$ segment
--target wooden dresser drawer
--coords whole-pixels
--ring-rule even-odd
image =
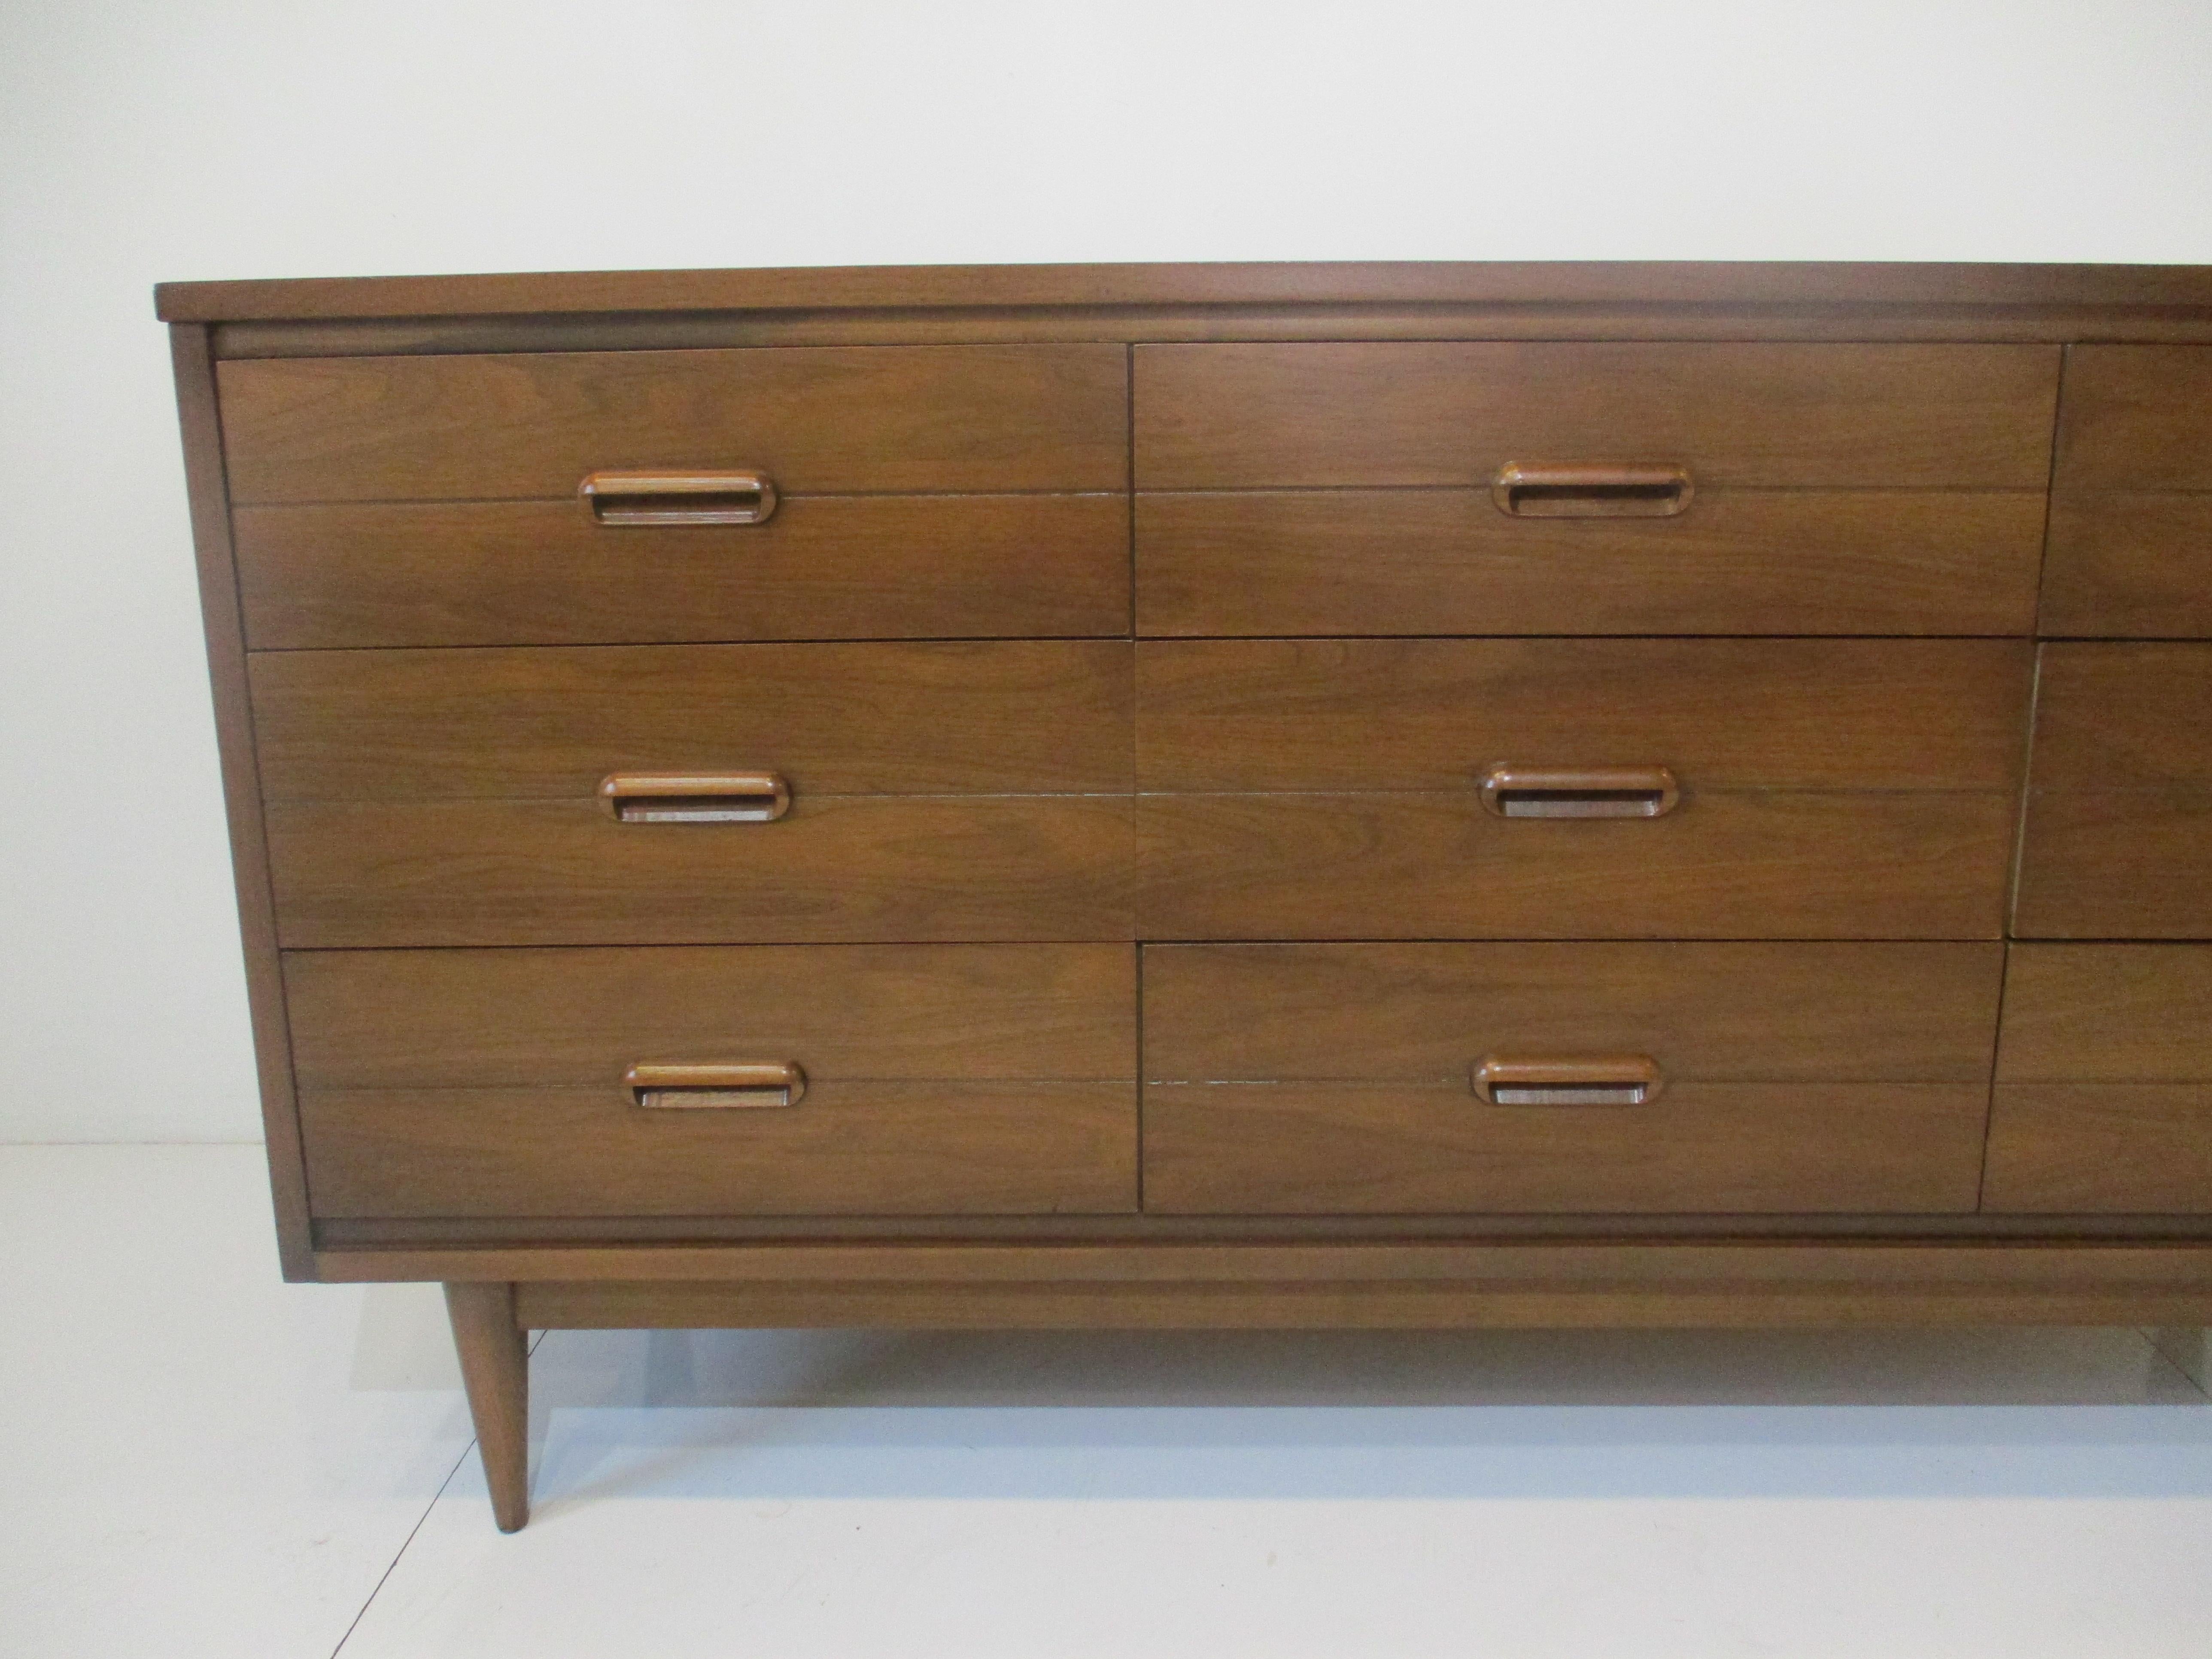
[[[323,1218],[1036,1213],[1128,1211],[1135,1207],[1134,961],[1128,945],[868,946],[293,952],[284,959],[312,1203]],[[678,1091],[647,1107],[627,1075],[634,1065],[797,1066],[790,1084],[715,1105],[716,1094]]]
[[[1277,344],[1139,345],[1135,352],[1135,482],[1139,489],[1283,489],[1366,486],[1490,488],[1509,463],[1666,462],[1686,467],[1698,488],[2043,489],[2047,482],[2060,354],[2045,346],[1679,343],[1294,343]]]
[[[234,518],[240,592],[248,645],[256,649],[684,641],[718,640],[1126,635],[1129,623],[1129,504],[1122,494],[824,495],[784,499],[767,522],[748,526],[605,526],[574,500],[467,502],[352,502],[241,507]]]
[[[2200,493],[2075,490],[2057,494],[2051,499],[2039,627],[2043,635],[2153,638],[2212,637],[2212,488]]]
[[[2059,357],[2048,348],[2007,346],[1312,343],[1139,347],[1136,352],[1138,617],[1146,634],[2004,633],[2026,631],[2032,615]],[[1680,470],[1679,493],[1606,483],[1601,470],[1625,463]],[[1509,465],[1575,470],[1520,494],[1502,483]]]
[[[252,648],[1126,634],[1129,604],[1126,357],[1119,346],[1043,345],[599,352],[243,362],[222,366],[222,396],[245,627]],[[586,475],[628,470],[757,472],[774,487],[772,510],[757,524],[603,522],[578,492]]]
[[[1975,1207],[2002,961],[1998,945],[1419,944],[1145,946],[1145,1188],[1146,1209],[1173,1213],[1969,1212]],[[1475,1070],[1486,1059],[1523,1066],[1521,1103],[1497,1103],[1477,1092]],[[1574,1086],[1528,1081],[1548,1066],[1596,1061],[1602,1101],[1577,1100]]]
[[[594,471],[662,468],[747,468],[764,473],[781,495],[883,492],[1120,491],[1127,484],[1126,350],[1116,344],[1042,344],[531,353],[227,362],[218,370],[230,495],[237,507],[280,502],[575,498],[581,479]]]
[[[1138,628],[1143,635],[2002,635],[2029,630],[2045,519],[2043,496],[2033,491],[1712,490],[1697,494],[1686,512],[1666,518],[1516,518],[1501,512],[1486,489],[1352,489],[1150,492],[1137,498]]]
[[[2212,347],[2080,345],[2067,353],[2039,626],[2046,635],[2205,638],[2212,634]]]
[[[1997,1212],[2203,1212],[2212,1209],[2212,945],[2016,945],[2009,953],[1984,1207]]]
[[[1137,648],[1139,821],[1146,854],[1139,928],[1144,938],[1995,938],[2000,931],[2029,666],[2026,645],[2000,641],[1141,641]],[[1667,800],[1620,802],[1625,817],[1506,816],[1486,809],[1478,784],[1498,763],[1519,769],[1664,769],[1676,793]]]
[[[280,939],[290,947],[1130,938],[1130,647],[1127,643],[1010,641],[261,653],[251,664]],[[610,775],[708,775],[773,773],[789,793],[788,811],[773,822],[621,822],[600,792]]]
[[[2212,644],[2067,642],[2042,647],[2027,816],[2013,932],[2027,938],[2212,939]]]

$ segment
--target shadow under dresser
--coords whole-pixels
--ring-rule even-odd
[[[526,1331],[572,1326],[1387,1327],[2012,1322],[2212,1325],[2212,270],[2083,266],[1379,264],[917,268],[180,283],[157,292],[172,339],[283,1267],[294,1279],[443,1281],[501,1526],[527,1516]]]

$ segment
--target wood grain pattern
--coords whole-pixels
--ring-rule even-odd
[[[2034,743],[2013,930],[2024,938],[2212,938],[2212,645],[2060,643],[2042,647]]]
[[[2052,496],[2038,629],[2043,635],[2154,638],[2212,638],[2212,495],[2075,491]]]
[[[2189,1084],[2002,1084],[1994,1091],[1983,1208],[1996,1212],[2203,1213],[2212,1210],[2212,1083]]]
[[[1785,333],[1825,319],[1865,328],[1868,311],[1911,308],[1937,315],[1954,331],[1983,325],[1982,311],[2020,312],[2008,325],[2030,328],[2052,313],[2100,310],[2106,325],[2152,330],[2183,312],[2212,310],[2212,271],[2190,265],[1924,262],[1622,261],[1573,260],[970,264],[459,275],[164,283],[155,289],[158,314],[167,321],[213,322],[242,319],[481,319],[526,314],[714,312],[771,314],[936,310],[955,319],[971,309],[1190,306],[1278,307],[1487,305],[1516,310],[1659,313],[1659,325],[1680,325],[1671,312],[1706,315],[1736,308],[1735,325]]]
[[[571,501],[352,504],[245,507],[237,517],[238,556],[248,641],[255,650],[398,646],[547,645],[739,640],[1124,635],[1129,616],[1129,503],[1119,495],[787,496],[768,524],[740,529],[600,527]]]
[[[2022,945],[2010,951],[1983,1206],[1994,1212],[2155,1213],[2212,1212],[2212,947],[2129,945]]]
[[[313,1199],[317,1216],[588,1216],[1125,1212],[1136,1207],[1136,1092],[1130,1082],[811,1080],[801,1104],[784,1111],[645,1111],[611,1078],[596,1087],[309,1090],[301,1097]]]
[[[896,945],[292,952],[284,964],[301,1086],[313,1090],[611,1085],[635,1060],[758,1054],[799,1062],[811,1080],[1118,1079],[1135,1077],[1134,957],[1128,945]]]
[[[234,503],[572,496],[585,475],[596,471],[681,466],[759,470],[784,494],[877,491],[1121,490],[1127,483],[1126,359],[1122,347],[1101,344],[535,354],[441,357],[332,358],[222,363],[218,374]]]
[[[2009,790],[2016,787],[2031,663],[2025,643],[1960,641],[1144,641],[1137,647],[1139,787],[1156,791],[1430,789],[1468,787],[1490,763],[1560,767],[1666,764],[1688,789]]]
[[[2056,350],[2022,346],[1297,343],[1287,344],[1138,346],[1135,350],[1135,479],[1142,489],[1342,486],[1486,486],[1510,462],[1634,460],[1686,465],[1698,486],[2043,488],[2048,477],[2059,363]]]
[[[531,945],[1127,940],[1131,933],[1132,817],[1128,797],[816,797],[802,798],[774,825],[646,825],[618,823],[593,801],[447,800],[388,803],[276,801],[269,811],[279,935],[287,948]]]
[[[2200,347],[2106,344],[2075,346],[2068,351],[2055,470],[2051,529],[2040,627],[2050,634],[2184,637],[2212,635],[2212,351]]]
[[[2041,647],[2031,785],[2036,793],[2089,794],[2117,790],[2212,789],[2212,645],[2189,643],[2117,643],[2055,642]]]
[[[2212,349],[2190,346],[2094,344],[2069,348],[2053,483],[2061,490],[2212,490]]]
[[[1146,1084],[1143,1096],[1146,1208],[1164,1213],[1318,1214],[1455,1212],[1967,1211],[1974,1208],[1988,1097],[1986,1084],[1745,1084],[1684,1082],[1649,1106],[1498,1107],[1474,1100],[1464,1085],[1327,1084]]]
[[[2212,1082],[2212,948],[2186,945],[2021,944],[2008,951],[2002,1032],[1996,1077],[2000,1083]]]
[[[1646,820],[1506,820],[1484,813],[1467,793],[1139,796],[1138,817],[1143,861],[1138,936],[1149,939],[1995,939],[1999,930],[2014,813],[2008,796],[1970,793],[1713,793],[1690,799],[1667,817]]]
[[[2031,629],[2045,505],[2041,491],[1704,489],[1680,518],[1568,521],[1506,518],[1481,490],[1328,489],[1140,494],[1136,501],[1138,627],[1144,635],[2003,635]]]
[[[213,698],[217,744],[281,1271],[289,1281],[315,1277],[304,1166],[288,1035],[252,712],[246,681],[245,653],[213,364],[204,327],[177,325],[169,331],[202,617]]]
[[[1155,1082],[1289,1081],[1465,1087],[1471,1060],[1506,1049],[1650,1054],[1674,1083],[1978,1083],[1989,1075],[2004,951],[1995,944],[1396,943],[1145,946],[1145,1075]]]
[[[983,642],[552,647],[257,653],[250,664],[265,789],[272,800],[588,799],[612,772],[776,770],[799,795],[1125,793],[1130,788],[1131,647],[1124,642]]]
[[[2212,792],[2139,792],[2075,796],[2036,793],[2030,797],[2011,931],[2020,939],[2212,939]]]

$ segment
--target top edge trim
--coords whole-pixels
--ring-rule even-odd
[[[2212,265],[1863,262],[1342,262],[808,267],[643,271],[409,276],[167,283],[155,288],[156,315],[171,323],[371,320],[456,316],[593,316],[609,313],[757,313],[1184,306],[1420,304],[1454,305],[1801,306],[2122,308],[2212,313]]]

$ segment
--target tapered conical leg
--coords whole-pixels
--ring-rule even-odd
[[[514,1286],[509,1283],[447,1282],[444,1288],[465,1388],[497,1525],[504,1533],[520,1529],[528,1519],[527,1357],[526,1335],[516,1323]]]

